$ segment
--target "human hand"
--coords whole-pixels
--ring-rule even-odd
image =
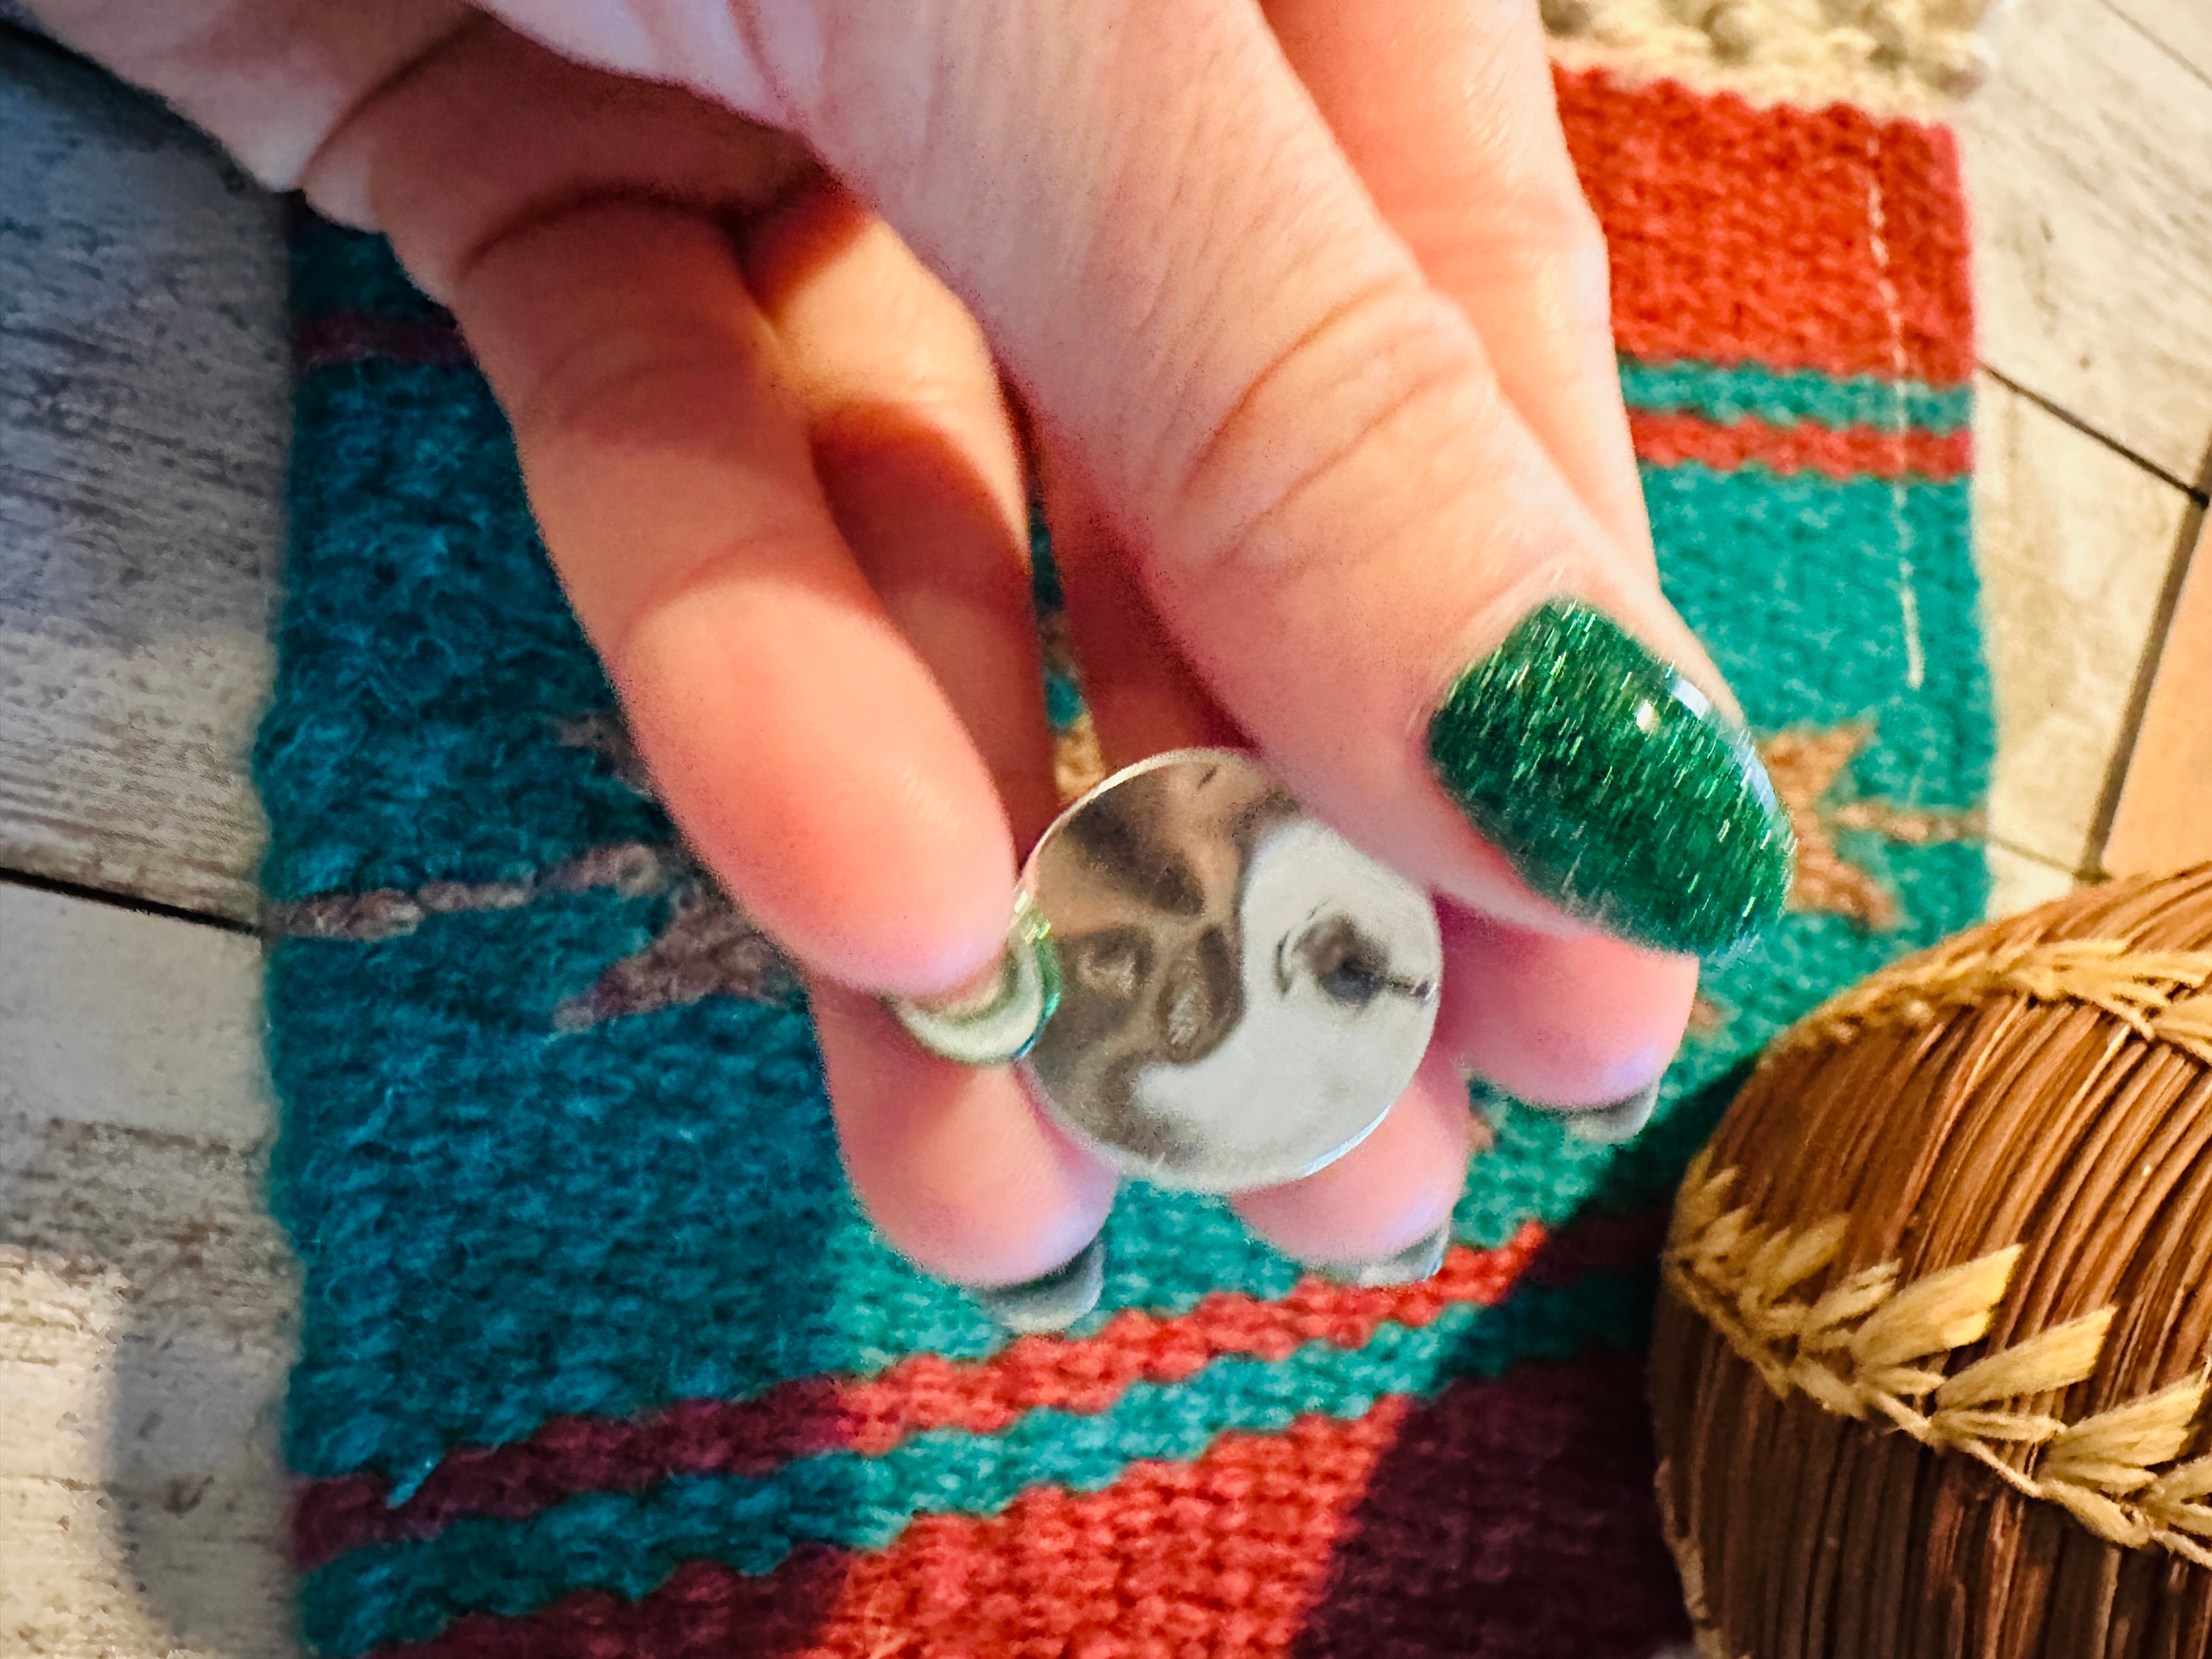
[[[867,7],[849,0],[390,0],[335,8],[283,0],[40,0],[58,33],[179,106],[271,185],[301,187],[326,215],[386,233],[418,283],[451,307],[509,415],[544,539],[686,841],[807,971],[848,1170],[885,1235],[927,1268],[977,1285],[1027,1280],[1075,1255],[1111,1203],[1112,1175],[1036,1114],[1012,1073],[959,1068],[912,1045],[879,999],[947,994],[989,970],[1002,946],[1018,858],[1054,807],[1024,557],[1023,456],[998,376],[1002,366],[1030,421],[1088,699],[1110,763],[1189,743],[1250,743],[1315,811],[1440,896],[1448,943],[1444,1004],[1431,1058],[1375,1135],[1316,1176],[1236,1200],[1252,1224],[1307,1261],[1388,1257],[1435,1231],[1459,1192],[1473,1132],[1458,1068],[1561,1107],[1610,1103],[1655,1080],[1680,1040],[1695,980],[1689,949],[1723,948],[1780,903],[1788,845],[1755,761],[1638,664],[1631,635],[1727,706],[1712,666],[1659,594],[1609,349],[1604,254],[1561,143],[1534,6],[1516,0],[1369,8],[1316,0],[999,0]],[[1562,595],[1620,623],[1542,625]]]

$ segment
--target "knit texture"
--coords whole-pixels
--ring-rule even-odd
[[[445,316],[407,286],[380,241],[304,221],[295,241],[299,368],[288,599],[257,770],[271,825],[270,1060],[285,1110],[275,1196],[306,1266],[304,1337],[288,1406],[306,1638],[324,1655],[559,1656],[1341,1653],[1624,1659],[1688,1635],[1655,1516],[1640,1370],[1662,1203],[1759,1045],[1834,988],[1977,919],[1986,893],[1978,820],[1992,747],[1969,550],[1967,237],[1951,138],[1941,127],[1644,82],[1618,66],[1559,71],[1569,141],[1612,244],[1620,360],[1667,587],[1741,696],[1806,850],[1791,911],[1761,949],[1711,974],[1657,1119],[1629,1145],[1601,1147],[1508,1099],[1477,1093],[1495,1139],[1475,1160],[1443,1273],[1419,1287],[1351,1291],[1304,1278],[1212,1200],[1127,1187],[1113,1218],[1103,1304],[1066,1337],[1008,1340],[957,1291],[910,1270],[871,1231],[842,1180],[806,1015],[769,950],[692,870],[636,780],[608,686],[567,611],[532,526],[502,418]]]

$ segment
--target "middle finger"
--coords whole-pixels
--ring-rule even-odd
[[[1388,6],[1344,5],[1334,0],[1262,0],[1279,42],[1386,219],[1410,246],[1431,283],[1455,301],[1481,337],[1501,390],[1621,550],[1649,572],[1652,549],[1612,346],[1607,251],[1566,150],[1536,0],[1407,0]]]
[[[1031,844],[1054,812],[1050,744],[1031,605],[1021,463],[994,367],[974,322],[887,228],[833,185],[812,186],[746,230],[740,241],[747,283],[781,342],[787,382],[806,411],[817,474],[840,532],[890,617],[927,665],[982,756],[1007,810],[1018,854]],[[922,1052],[873,1000],[817,984],[812,1000],[848,1176],[877,1226],[913,1261],[958,1282],[1000,1285],[1034,1279],[1075,1255],[1102,1225],[1116,1183],[1113,1173],[1040,1118],[1008,1069],[971,1070]]]

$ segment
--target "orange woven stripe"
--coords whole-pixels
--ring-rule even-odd
[[[378,1659],[881,1659],[889,1653],[918,1656],[1233,1654],[1249,1659],[1289,1652],[1327,1578],[1334,1547],[1376,1463],[1391,1446],[1409,1402],[1391,1397],[1355,1422],[1308,1417],[1281,1435],[1226,1434],[1194,1463],[1139,1462],[1101,1493],[1033,1489],[994,1519],[935,1516],[917,1520],[890,1547],[877,1554],[810,1548],[757,1579],[713,1563],[690,1562],[638,1602],[586,1591],[520,1618],[466,1615],[428,1643],[381,1650]]]
[[[1673,82],[1624,88],[1597,71],[1555,76],[1568,143],[1611,250],[1615,334],[1620,349],[1653,361],[1690,359],[1960,385],[1974,365],[1967,228],[1954,140],[1947,129],[1874,118],[1851,107],[1755,109],[1738,97],[1699,94]]]
[[[857,1558],[812,1644],[813,1652],[861,1659],[880,1654],[888,1631],[924,1654],[1226,1652],[1252,1658],[1290,1651],[1324,1584],[1340,1535],[1375,1466],[1393,1443],[1411,1402],[1389,1397],[1355,1422],[1309,1417],[1281,1436],[1226,1435],[1195,1464],[1140,1462],[1107,1492],[1087,1495],[1047,1488],[1024,1493],[1005,1515],[988,1522],[940,1516],[918,1520],[890,1552]]]
[[[715,1561],[691,1560],[635,1601],[596,1589],[520,1616],[467,1615],[422,1644],[381,1650],[373,1659],[989,1659],[1000,1656],[1300,1655],[1304,1659],[1480,1653],[1521,1659],[1638,1659],[1688,1638],[1680,1593],[1654,1511],[1642,1356],[1621,1352],[1461,1382],[1426,1404],[1388,1395],[1355,1422],[1307,1416],[1278,1435],[1228,1432],[1191,1462],[1138,1462],[1095,1494],[1036,1487],[993,1518],[941,1516],[917,1519],[879,1553],[805,1545],[769,1573],[751,1577]]]
[[[1090,1339],[1025,1338],[981,1364],[955,1363],[935,1354],[915,1355],[872,1382],[842,1385],[839,1398],[854,1419],[848,1447],[879,1455],[923,1428],[958,1426],[981,1432],[999,1432],[1027,1411],[1048,1406],[1084,1413],[1103,1411],[1138,1380],[1171,1382],[1190,1376],[1217,1357],[1235,1353],[1279,1360],[1306,1342],[1324,1340],[1346,1350],[1364,1346],[1385,1322],[1421,1328],[1449,1306],[1464,1303],[1491,1305],[1502,1300],[1544,1240],[1542,1228],[1531,1220],[1506,1245],[1490,1252],[1455,1246],[1433,1279],[1412,1285],[1361,1291],[1309,1277],[1276,1303],[1224,1292],[1208,1297],[1188,1315],[1164,1319],[1134,1310],[1122,1312]]]

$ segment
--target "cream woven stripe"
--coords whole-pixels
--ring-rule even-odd
[[[1894,1261],[1848,1275],[1816,1296],[1791,1294],[1832,1265],[1846,1231],[1841,1215],[1800,1229],[1761,1226],[1746,1207],[1725,1207],[1736,1170],[1713,1171],[1703,1153],[1687,1173],[1662,1264],[1668,1285],[1711,1326],[1781,1399],[1801,1393],[1831,1413],[1861,1420],[1878,1416],[1931,1449],[1970,1455],[2023,1495],[2061,1505],[2097,1536],[2129,1548],[2160,1547],[2206,1567],[2212,1560],[2212,1455],[2179,1462],[2212,1380],[2212,1367],[2157,1391],[2075,1421],[2019,1409],[2017,1402],[2069,1387],[2094,1375],[2114,1311],[2108,1307],[2038,1334],[1950,1373],[1942,1369],[1952,1352],[1986,1337],[2021,1251],[2018,1244],[1903,1285]]]
[[[2092,1005],[2151,1041],[2166,1044],[2212,1065],[2212,951],[2142,951],[2118,939],[2051,941],[2009,948],[1944,951],[1908,962],[1875,975],[1819,1008],[1769,1046],[1761,1064],[1808,1048],[1846,1041],[1869,1029],[1925,1026],[1939,1017],[2001,996],[2022,995],[2039,1003],[2074,1001]]]
[[[1941,118],[1955,99],[1978,88],[1990,72],[1990,57],[1978,32],[1991,0],[1538,0],[1555,58],[1571,69],[1603,68],[1644,80],[1668,76],[1706,92],[1733,91],[1759,104],[1782,102],[1814,109],[1841,99],[1870,113]]]

